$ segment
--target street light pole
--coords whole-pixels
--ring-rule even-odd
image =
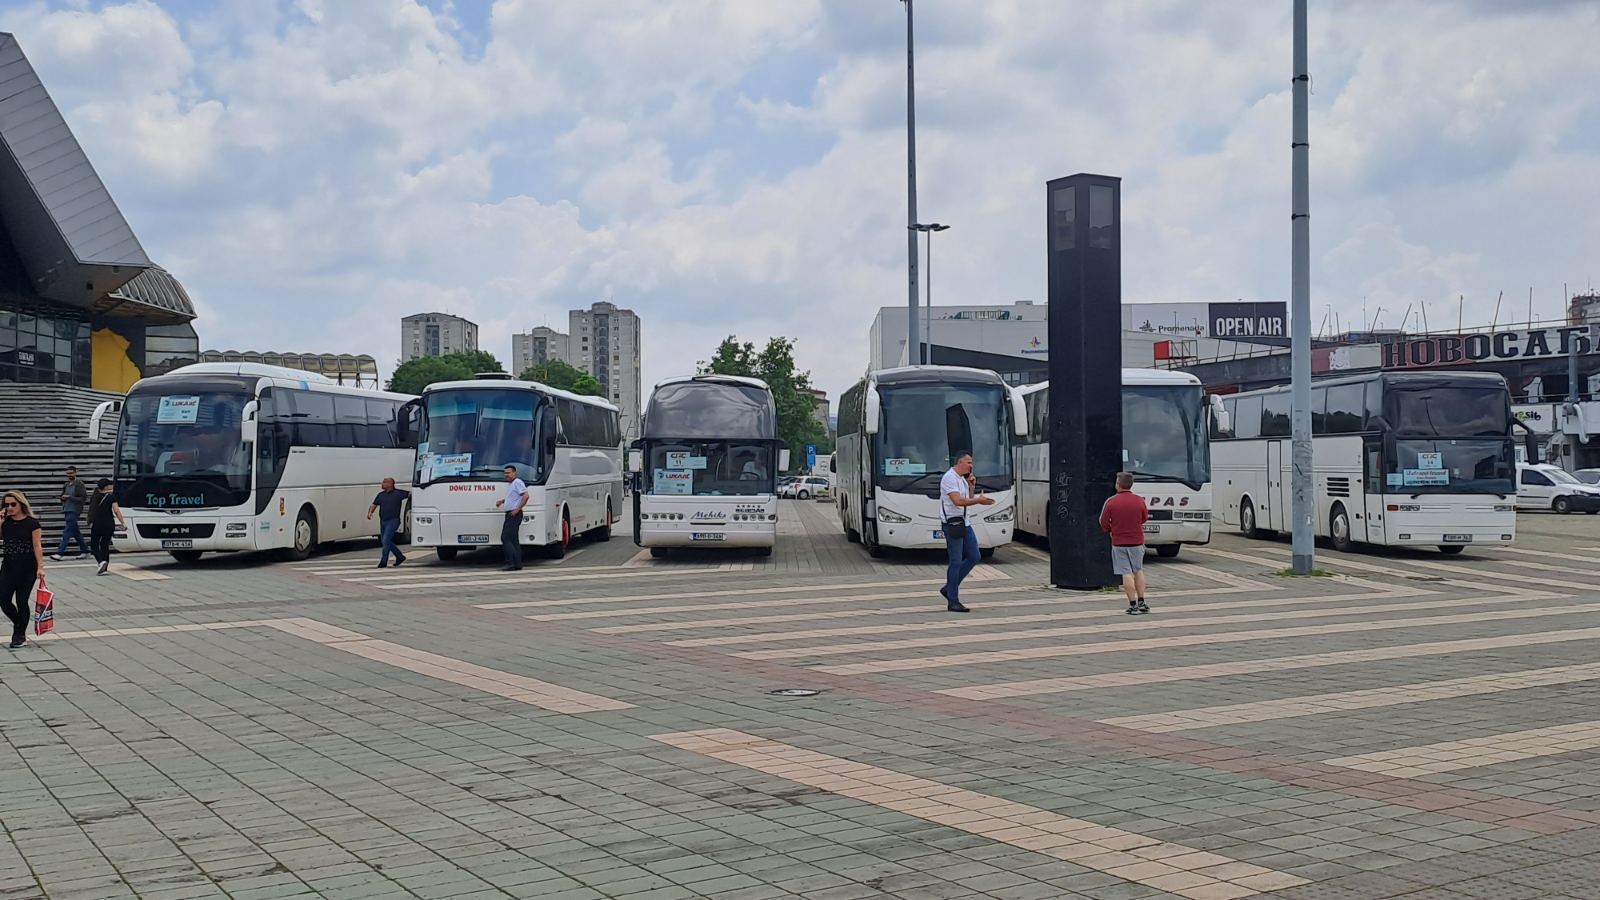
[[[931,312],[933,304],[931,290],[931,237],[933,233],[948,230],[950,226],[937,223],[915,224],[910,226],[910,232],[921,232],[926,235],[926,313],[925,342],[918,348],[923,364],[931,363]]]
[[[1309,190],[1307,0],[1293,0],[1292,197],[1291,373],[1292,379],[1292,573],[1303,577],[1314,571],[1314,532],[1313,461],[1311,425],[1311,375],[1309,261]]]
[[[907,167],[908,189],[908,311],[907,364],[921,364],[927,362],[923,356],[918,317],[918,265],[915,235],[917,221],[916,157],[914,99],[913,0],[903,0],[906,12],[907,88]]]

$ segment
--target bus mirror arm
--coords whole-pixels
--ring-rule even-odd
[[[105,418],[108,414],[114,417],[121,414],[123,402],[119,400],[109,400],[101,403],[97,406],[91,417],[89,424],[89,438],[92,442],[101,440],[102,426]]]
[[[1013,435],[1024,438],[1028,433],[1028,416],[1024,397],[1022,393],[1013,387],[1007,386],[1007,392],[1010,404]]]
[[[781,448],[779,451],[779,458],[778,467],[780,472],[787,472],[789,468],[791,459],[791,452],[789,448]]]
[[[254,399],[245,404],[241,411],[241,421],[240,426],[242,443],[255,444],[258,437],[258,422],[259,402]]]

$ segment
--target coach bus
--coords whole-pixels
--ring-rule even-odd
[[[544,548],[546,557],[564,557],[574,537],[586,533],[607,541],[623,498],[621,434],[617,407],[598,397],[584,396],[496,373],[467,380],[434,383],[400,412],[400,432],[415,445],[411,506],[411,546],[433,549],[442,562],[454,559],[459,551],[498,544],[504,512],[495,505],[506,489],[504,468],[512,465],[529,490],[521,530],[521,544]]]
[[[861,542],[872,556],[881,556],[886,548],[944,548],[939,481],[958,453],[971,452],[977,488],[995,500],[994,506],[972,507],[971,524],[984,557],[1012,540],[1014,489],[1012,439],[1025,425],[1021,398],[993,371],[951,366],[922,365],[885,369],[869,373],[841,396],[833,469],[837,510],[848,541]]]
[[[117,423],[113,481],[129,530],[116,543],[122,551],[164,550],[181,562],[193,562],[209,551],[277,551],[291,559],[305,559],[320,542],[378,536],[378,523],[365,518],[368,506],[383,477],[406,478],[412,453],[390,430],[398,410],[411,396],[337,385],[322,375],[294,369],[250,363],[200,363],[138,381],[124,399],[101,403],[90,420],[90,434],[96,440],[112,416]]]
[[[1122,430],[1123,468],[1135,476],[1134,491],[1146,501],[1151,517],[1144,527],[1147,543],[1162,557],[1177,556],[1183,544],[1208,544],[1211,536],[1212,494],[1209,440],[1210,404],[1198,378],[1186,373],[1144,369],[1122,369]],[[1015,451],[1018,486],[1018,531],[1039,537],[1048,537],[1050,480],[1049,461],[1049,386],[1046,382],[1021,388],[1028,426]]]
[[[1491,372],[1387,372],[1319,380],[1312,387],[1314,529],[1341,551],[1359,542],[1387,546],[1436,546],[1444,553],[1458,553],[1471,544],[1510,544],[1515,536],[1516,472],[1510,394],[1502,376]],[[1247,535],[1291,531],[1291,391],[1284,386],[1225,396],[1225,427],[1214,429],[1212,447],[1215,501],[1222,520]]]
[[[789,449],[778,447],[775,400],[767,384],[754,378],[709,374],[669,379],[656,385],[645,409],[641,437],[630,450],[630,467],[640,481],[633,502],[634,542],[661,558],[673,547],[754,548],[759,555],[770,555],[776,542],[778,511],[776,492],[777,473],[788,468]]]

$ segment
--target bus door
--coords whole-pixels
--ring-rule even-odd
[[[1363,445],[1364,475],[1364,527],[1353,528],[1354,539],[1377,543],[1385,543],[1384,501],[1385,485],[1382,450],[1382,440],[1369,438]]]
[[[1286,512],[1284,488],[1284,440],[1269,440],[1267,448],[1267,512],[1261,525],[1267,530],[1281,532],[1289,530],[1290,526]]]

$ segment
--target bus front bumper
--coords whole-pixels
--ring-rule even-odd
[[[267,540],[257,541],[257,533],[251,530],[250,516],[231,517],[225,514],[202,516],[186,515],[180,520],[160,514],[145,514],[132,510],[124,510],[129,530],[115,534],[112,545],[120,552],[240,552],[278,546],[278,542]],[[260,535],[264,539],[269,537],[268,532]],[[271,523],[263,520],[262,524],[270,527]]]
[[[501,532],[506,516],[499,510],[442,513],[435,509],[420,508],[411,510],[411,546],[426,548],[434,547],[463,548],[500,546]],[[536,513],[525,511],[519,533],[520,544],[531,545],[544,543],[537,537],[543,533]]]
[[[1493,545],[1511,544],[1515,536],[1515,513],[1497,513],[1498,521],[1486,518],[1454,516],[1455,521],[1451,523],[1440,522],[1438,517],[1422,514],[1393,511],[1385,513],[1384,532],[1387,544],[1404,546]]]
[[[1211,536],[1211,524],[1209,520],[1187,520],[1185,521],[1157,521],[1147,522],[1144,528],[1145,541],[1147,545],[1198,544],[1209,544]]]
[[[915,517],[910,523],[889,523],[881,520],[877,523],[880,543],[897,548],[912,549],[945,549],[947,545],[941,522],[924,517]],[[973,517],[969,526],[975,534],[980,549],[989,549],[1005,545],[1012,541],[1014,520],[995,522]]]
[[[640,521],[637,544],[645,548],[662,547],[757,548],[775,546],[777,523],[769,522],[703,524],[669,521]]]

